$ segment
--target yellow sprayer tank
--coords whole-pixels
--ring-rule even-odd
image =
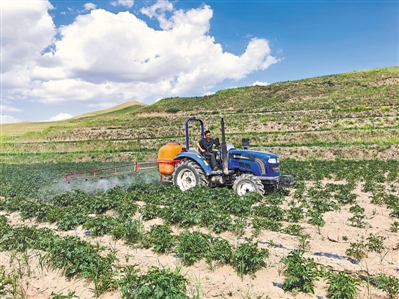
[[[174,172],[175,163],[171,161],[173,161],[177,154],[181,152],[184,146],[173,142],[170,142],[160,148],[158,154],[158,159],[159,171],[161,175],[170,175]]]

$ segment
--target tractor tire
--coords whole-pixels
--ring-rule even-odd
[[[241,174],[241,175],[237,177],[234,181],[233,185],[233,189],[239,196],[243,196],[248,193],[252,192],[256,192],[262,195],[264,194],[265,190],[264,191],[264,186],[260,179],[255,176],[251,174]]]
[[[203,186],[208,186],[209,183],[204,171],[202,169],[197,163],[191,160],[183,160],[177,164],[172,175],[173,184],[178,186],[183,192],[191,188],[198,186],[198,187]]]

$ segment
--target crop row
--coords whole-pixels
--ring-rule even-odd
[[[177,188],[158,185],[134,184],[126,192],[120,187],[113,188],[104,193],[90,194],[81,191],[65,192],[46,201],[26,199],[20,196],[8,197],[0,202],[1,209],[10,212],[19,212],[22,219],[35,218],[37,222],[56,222],[59,230],[69,230],[81,225],[92,236],[110,235],[116,239],[123,239],[129,245],[140,245],[159,253],[169,253],[173,251],[180,258],[183,265],[191,265],[204,258],[210,268],[223,264],[229,264],[242,276],[248,274],[254,275],[257,270],[266,265],[264,260],[268,257],[268,249],[258,249],[258,243],[247,239],[235,249],[224,239],[196,231],[192,232],[186,230],[175,236],[168,225],[173,224],[185,228],[196,226],[204,226],[217,233],[231,228],[239,236],[247,226],[246,219],[253,217],[252,224],[255,236],[258,230],[268,229],[298,236],[300,242],[298,251],[294,251],[280,261],[285,264],[283,289],[287,291],[313,292],[314,281],[319,277],[327,279],[332,287],[328,290],[332,296],[338,296],[342,291],[346,298],[354,298],[359,279],[341,272],[336,274],[327,272],[310,258],[305,258],[303,254],[307,249],[307,236],[300,225],[293,223],[282,229],[282,220],[298,223],[306,216],[310,224],[323,227],[323,213],[339,208],[343,205],[355,203],[356,196],[350,192],[354,186],[350,184],[337,184],[317,185],[306,190],[302,182],[297,188],[294,195],[300,205],[292,201],[284,208],[284,196],[280,194],[272,194],[263,199],[257,195],[246,197],[240,200],[235,193],[225,189],[195,189],[182,193]],[[52,267],[62,269],[66,276],[78,276],[91,279],[95,284],[95,296],[120,287],[122,298],[150,298],[156,289],[145,289],[146,283],[140,285],[139,281],[154,281],[160,274],[163,279],[175,274],[180,282],[176,296],[186,296],[185,279],[176,271],[152,268],[144,275],[140,275],[130,266],[119,268],[116,263],[116,257],[113,253],[101,254],[101,248],[96,248],[76,237],[59,238],[52,230],[8,226],[6,217],[2,216],[0,230],[3,237],[0,242],[0,250],[15,250],[23,252],[29,249],[44,251],[43,259],[49,262]],[[360,260],[366,253],[362,247],[371,251],[383,252],[384,246],[382,237],[369,234],[368,243],[352,243],[346,254]],[[394,294],[399,281],[382,274],[376,278],[376,286]],[[132,218],[139,211],[141,218],[146,221],[160,216],[167,225],[154,225],[146,232],[142,223]],[[349,281],[348,292],[339,287],[344,280]],[[391,194],[386,196],[393,202],[398,202],[398,198]],[[353,208],[355,218],[363,211]],[[108,217],[103,213],[111,210],[114,214]],[[146,202],[140,209],[138,202]],[[162,291],[173,292],[168,289]]]
[[[75,186],[79,187],[79,183],[65,184],[64,175],[71,172],[108,167],[112,165],[117,165],[126,164],[126,162],[83,162],[79,163],[73,162],[65,162],[63,163],[54,163],[12,164],[0,163],[0,196],[4,197],[21,195],[30,198],[37,198],[44,199],[49,198],[66,190],[70,190]],[[280,162],[282,163],[281,168],[282,174],[290,174],[294,176],[297,181],[320,181],[325,178],[337,180],[345,180],[353,184],[358,182],[362,182],[367,185],[375,185],[379,183],[387,183],[389,184],[398,183],[399,177],[399,164],[398,160],[344,160],[340,159],[334,160],[314,160],[302,161],[290,159],[286,159]],[[114,179],[120,183],[144,182],[148,179],[157,184],[157,172],[146,174],[140,174],[128,177]]]

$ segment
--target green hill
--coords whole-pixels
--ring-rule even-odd
[[[131,101],[116,106],[111,108],[97,111],[84,114],[74,117],[73,119],[78,119],[94,117],[115,117],[133,112],[140,108],[147,106],[148,105],[135,101]]]
[[[161,100],[154,104],[146,106],[136,102],[127,103],[116,107],[79,116],[69,120],[49,123],[30,123],[28,128],[17,124],[3,125],[3,142],[0,154],[5,161],[36,160],[122,160],[155,159],[158,148],[168,141],[184,142],[184,121],[191,116],[197,116],[204,120],[206,127],[212,130],[214,135],[219,135],[220,117],[225,118],[228,142],[240,147],[242,137],[250,137],[252,147],[274,152],[284,158],[307,159],[389,159],[398,157],[399,129],[399,67],[390,67],[277,83],[266,86],[255,86],[223,90],[209,96],[186,98],[169,98]]]

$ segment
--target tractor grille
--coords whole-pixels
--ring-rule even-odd
[[[260,170],[261,174],[266,174],[266,169],[264,161],[262,159],[258,158],[255,157],[255,161],[258,166]]]

